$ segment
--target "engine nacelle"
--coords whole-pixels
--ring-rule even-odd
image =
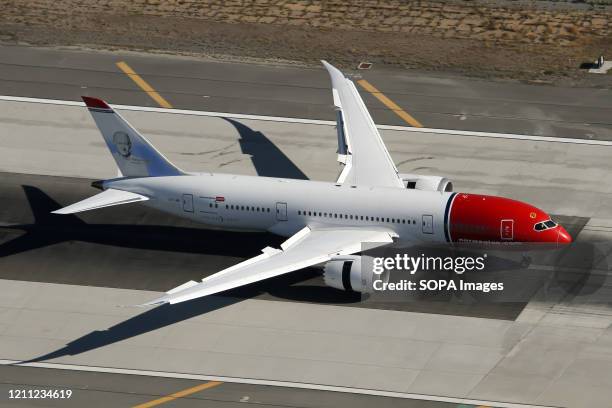
[[[349,256],[344,256],[333,259],[325,264],[324,269],[324,281],[326,285],[341,290],[358,292],[363,293],[373,293],[373,283],[376,280],[380,280],[386,284],[389,280],[389,271],[385,270],[382,274],[375,274],[373,271],[373,258],[368,256],[362,256],[353,255]]]
[[[453,185],[451,181],[444,177],[436,176],[431,176],[412,174],[401,174],[399,175],[407,189],[413,189],[430,191],[449,192],[453,192]]]

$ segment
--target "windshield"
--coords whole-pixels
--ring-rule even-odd
[[[535,224],[534,226],[534,230],[538,231],[542,231],[556,227],[558,224],[551,220],[547,220]]]

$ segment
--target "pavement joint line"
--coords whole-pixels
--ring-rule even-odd
[[[425,127],[421,123],[412,116],[405,111],[398,105],[390,99],[365,79],[361,79],[357,81],[360,86],[370,93],[391,110],[398,116],[413,127],[421,128]]]
[[[604,140],[568,138],[549,136],[537,136],[502,133],[456,130],[387,125],[377,125],[378,129],[383,130],[417,132],[451,136],[480,137],[486,138],[505,139],[574,144],[612,146],[612,141]],[[111,104],[115,109],[129,111],[152,112],[170,114],[240,119],[318,125],[336,126],[336,121],[268,116],[230,113],[161,108]],[[49,99],[0,95],[0,101],[34,103],[56,105],[85,107],[84,102]]]
[[[163,404],[198,392],[218,386],[224,383],[218,381],[209,381],[209,382],[185,389],[157,399],[140,404],[134,406],[133,408],[148,408]]]
[[[173,106],[164,98],[149,84],[139,75],[124,61],[116,62],[116,66],[122,71],[135,83],[154,100],[157,104],[163,108],[173,108]]]
[[[154,377],[184,379],[255,385],[303,389],[321,391],[326,391],[404,399],[422,400],[479,406],[492,406],[498,408],[560,408],[553,406],[545,406],[529,404],[481,400],[402,392],[319,384],[274,380],[194,374],[134,369],[55,363],[34,362],[26,363],[18,360],[0,359],[0,365],[6,365],[75,371],[95,372],[116,374],[148,376]]]

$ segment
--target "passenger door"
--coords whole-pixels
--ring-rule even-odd
[[[194,208],[193,195],[191,194],[183,194],[182,199],[182,205],[184,212],[192,213],[194,212]]]
[[[512,219],[502,219],[501,222],[500,228],[501,238],[503,240],[513,240],[513,228],[514,220]]]
[[[278,221],[287,221],[287,203],[281,202],[277,202],[276,205],[276,217]]]

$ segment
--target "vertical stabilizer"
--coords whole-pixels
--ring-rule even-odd
[[[100,99],[89,97],[82,97],[103,136],[108,147],[119,168],[120,174],[126,177],[169,176],[182,175],[184,173],[163,156],[153,145],[105,102]]]

